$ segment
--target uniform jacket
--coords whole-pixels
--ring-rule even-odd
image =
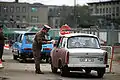
[[[33,46],[34,49],[36,45],[37,49],[38,47],[41,48],[42,48],[43,41],[47,41],[47,39],[45,39],[45,37],[46,33],[41,31],[40,31],[38,32],[37,32],[34,39],[33,44],[34,48]]]
[[[6,40],[6,39],[3,34],[4,33],[0,32],[0,45],[4,45],[4,40]]]

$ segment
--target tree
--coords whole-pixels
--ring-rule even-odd
[[[60,16],[60,23],[61,25],[66,24],[67,24],[72,27],[76,27],[74,26],[75,22],[78,26],[79,25],[81,24],[82,25],[86,24],[95,25],[97,24],[97,19],[100,17],[96,16],[91,16],[89,12],[89,9],[87,5],[82,5],[84,6],[77,5],[75,8],[75,13],[74,10],[74,6],[62,6],[62,9],[59,16]],[[75,16],[75,20],[74,18]]]

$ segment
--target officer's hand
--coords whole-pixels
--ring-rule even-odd
[[[47,44],[47,41],[42,41],[42,44]]]
[[[47,41],[47,44],[50,44],[51,42],[52,41]]]

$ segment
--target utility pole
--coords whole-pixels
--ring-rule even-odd
[[[76,21],[76,0],[74,0],[74,27],[77,28]]]

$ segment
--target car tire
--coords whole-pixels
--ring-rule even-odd
[[[25,59],[20,59],[19,62],[22,63],[26,63],[28,61]]]
[[[102,78],[104,76],[105,72],[105,68],[101,68],[97,71],[98,77],[98,78]]]
[[[50,61],[50,57],[47,56],[46,59],[46,63],[49,63]]]
[[[26,63],[27,61],[26,57],[20,54],[19,55],[19,62],[22,63]]]
[[[51,69],[53,73],[57,73],[57,71],[58,69],[53,66],[51,62]]]
[[[14,54],[13,55],[13,59],[16,60],[17,60],[18,56]]]
[[[60,75],[64,77],[64,76],[68,76],[69,72],[68,68],[69,67],[65,66],[61,68],[60,71]]]

